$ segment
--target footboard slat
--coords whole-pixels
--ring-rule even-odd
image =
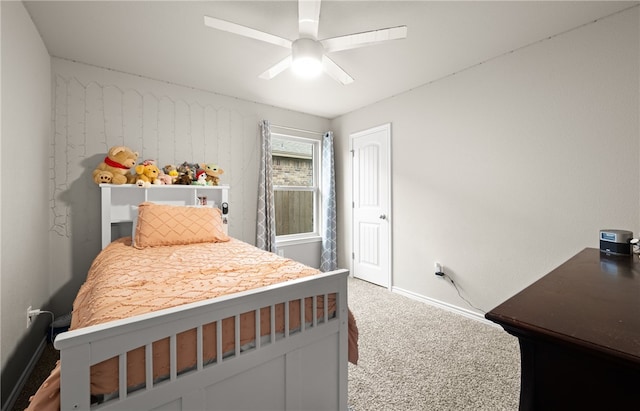
[[[199,325],[196,330],[197,357],[197,361],[196,365],[198,371],[202,370],[203,366],[203,329],[202,325]]]
[[[254,311],[255,315],[255,336],[257,337],[262,335],[261,330],[261,309],[257,309]],[[258,351],[261,347],[261,338],[256,338],[255,341],[255,347]]]
[[[301,332],[305,331],[306,324],[305,309],[305,299],[304,297],[299,300],[300,308],[300,319],[299,317],[300,325],[300,330]]]
[[[153,355],[152,344],[150,343],[145,345],[145,380],[146,380],[145,384],[147,389],[151,389],[153,386]]]
[[[126,353],[124,353],[119,355],[119,394],[120,400],[124,400],[126,398],[127,390],[127,370]]]
[[[312,300],[313,313],[317,313],[317,301],[318,297],[313,295]],[[314,328],[317,327],[318,324],[317,315],[313,315],[312,319],[312,323]]]
[[[285,316],[284,325],[284,334],[285,338],[289,337],[290,319],[290,313],[289,302],[287,299],[284,304],[284,318]]]
[[[324,274],[308,280],[295,280],[284,286],[272,287],[176,308],[60,334],[55,344],[61,351],[61,358],[74,360],[79,349],[86,352],[76,371],[70,372],[63,366],[61,370],[62,410],[73,409],[84,402],[78,397],[89,396],[89,367],[106,359],[118,357],[119,391],[114,398],[97,406],[101,411],[161,408],[190,407],[194,409],[214,409],[221,397],[232,398],[239,404],[253,404],[245,392],[264,392],[265,387],[283,386],[286,395],[268,395],[274,398],[286,398],[285,403],[270,408],[286,410],[320,407],[324,409],[346,410],[346,358],[347,348],[346,270]],[[127,376],[128,353],[144,346],[144,379],[133,389],[127,387],[128,379],[134,379],[133,371]],[[162,375],[154,377],[154,344],[169,341],[168,370]],[[243,318],[250,317],[253,311],[255,337],[249,346],[246,342],[246,330],[241,332]],[[190,357],[178,351],[178,339],[181,347],[188,331],[190,335],[191,352]],[[234,324],[234,345],[226,335],[223,346],[223,319],[228,332]],[[279,364],[285,364],[284,381],[273,377],[282,369]],[[335,295],[336,312],[329,310],[329,299]],[[228,389],[239,380],[244,389]],[[167,363],[166,356],[155,368],[163,368]],[[193,362],[184,369],[184,363],[189,357]],[[265,375],[253,370],[264,366]],[[300,306],[299,321],[296,311],[298,302]],[[249,405],[242,409],[262,409]],[[81,391],[71,387],[75,385],[83,387]],[[307,389],[306,379],[313,383]],[[324,370],[321,378],[315,373]],[[263,315],[271,314],[268,322]],[[307,313],[312,314],[306,324]],[[266,321],[264,328],[261,319]]]
[[[222,362],[222,319],[219,319],[216,323],[216,356],[215,363],[219,364],[218,363]]]
[[[236,356],[237,357],[240,353],[240,316],[239,314],[234,316],[234,326],[235,324],[234,331],[235,335],[234,340],[234,356]]]
[[[323,305],[324,310],[323,321],[324,323],[328,322],[328,296],[326,293],[324,296],[324,307]]]
[[[276,332],[275,311],[275,305],[271,305],[270,314],[270,343],[274,343],[276,339]]]
[[[175,333],[170,336],[170,377],[171,381],[175,381],[177,377],[177,338]]]

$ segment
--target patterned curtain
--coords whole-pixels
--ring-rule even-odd
[[[334,166],[333,133],[328,132],[324,134],[322,141],[322,213],[323,225],[321,264],[320,269],[324,272],[331,271],[337,269],[336,225],[335,173]]]
[[[262,145],[262,154],[260,164],[258,194],[257,229],[256,236],[256,247],[276,253],[276,236],[275,215],[274,198],[272,178],[272,149],[270,124],[267,120],[263,120],[260,124]]]

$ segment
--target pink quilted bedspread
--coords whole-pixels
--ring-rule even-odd
[[[157,247],[151,247],[140,250],[130,247],[130,238],[124,238],[115,241],[96,257],[89,271],[88,275],[75,300],[71,329],[75,329],[216,297],[317,274],[319,271],[289,259],[285,259],[235,239],[226,242]]]
[[[130,247],[131,238],[123,238],[113,242],[96,257],[74,302],[71,329],[76,329],[242,291],[318,274],[318,270],[262,250],[233,238],[227,242],[145,248],[141,250]],[[91,367],[91,391],[93,395],[112,393],[118,389],[118,366],[117,357]],[[59,364],[32,399],[29,409],[59,409]],[[178,335],[178,370],[194,366],[196,361],[195,329]],[[127,359],[128,387],[144,383],[144,347],[128,352]],[[169,373],[169,342],[167,338],[153,344],[154,362],[154,379]],[[240,345],[243,345],[255,339],[255,316],[252,312],[241,315]],[[215,323],[203,326],[205,345],[204,359],[212,360],[217,356]],[[233,319],[222,321],[222,352],[232,351],[235,344]],[[357,329],[353,317],[349,311],[349,361],[357,364]],[[299,303],[290,303],[290,330],[299,326]],[[261,310],[261,329],[265,335],[270,331],[270,311],[266,308]],[[276,330],[284,330],[284,308],[281,304],[276,310]],[[312,301],[309,297],[305,303],[306,322],[312,320]],[[316,316],[322,316],[324,311],[322,299],[318,299]],[[330,297],[328,311],[335,311],[335,299]]]

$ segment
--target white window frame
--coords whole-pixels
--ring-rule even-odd
[[[307,243],[313,241],[321,241],[321,203],[320,183],[321,175],[321,140],[281,133],[272,132],[272,143],[275,138],[283,140],[296,141],[308,143],[312,145],[313,187],[299,186],[285,186],[273,184],[273,191],[313,191],[313,232],[282,235],[276,235],[276,242],[280,245],[289,245]]]

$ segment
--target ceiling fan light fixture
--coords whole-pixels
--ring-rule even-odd
[[[291,62],[292,71],[297,75],[304,78],[312,78],[317,76],[323,71],[322,59],[324,50],[320,42],[309,38],[301,38],[293,42],[292,47],[292,64]]]
[[[318,76],[322,71],[322,62],[312,57],[301,57],[293,60],[292,65],[292,69],[294,73],[300,77],[305,78],[313,78]]]

